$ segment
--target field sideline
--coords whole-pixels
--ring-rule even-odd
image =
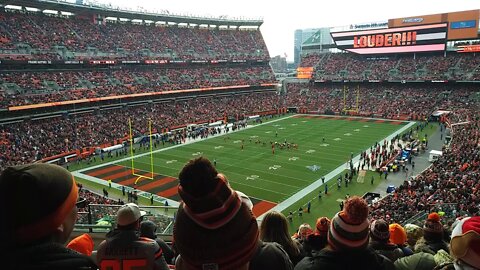
[[[176,177],[185,163],[192,158],[202,155],[217,161],[217,169],[226,175],[233,188],[244,192],[251,197],[254,204],[254,212],[258,216],[273,208],[282,212],[312,191],[321,187],[320,177],[325,176],[327,181],[343,171],[345,162],[367,149],[376,142],[406,130],[415,123],[411,122],[393,121],[379,119],[374,119],[309,115],[294,115],[250,127],[236,132],[207,139],[160,149],[154,152],[154,180],[143,179],[135,185],[136,176],[131,176],[131,158],[126,158],[75,171],[76,176],[100,183],[111,180],[115,186],[122,185],[133,187],[139,190],[169,199],[170,205],[174,205],[179,199],[176,188],[178,184]],[[135,173],[147,175],[150,170],[150,157],[148,152],[135,156]],[[298,144],[298,149],[275,147],[275,154],[272,153],[271,142]]]

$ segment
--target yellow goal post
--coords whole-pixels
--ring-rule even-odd
[[[135,182],[136,185],[138,181],[143,178],[153,180],[154,178],[153,152],[153,148],[152,125],[152,121],[150,118],[148,121],[148,131],[149,141],[150,167],[150,171],[143,170],[141,169],[137,169],[137,171],[145,171],[148,173],[147,175],[143,174],[136,173],[135,164],[135,158],[133,150],[134,144],[132,121],[130,117],[128,120],[129,130],[130,152],[131,165],[131,169],[132,175],[137,176],[139,176],[138,177]]]

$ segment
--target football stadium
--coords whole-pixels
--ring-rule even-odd
[[[0,231],[5,269],[470,269],[480,269],[480,9],[391,19],[380,22],[323,28],[313,31],[302,41],[294,76],[282,76],[276,71],[261,30],[263,19],[189,16],[120,8],[83,1],[0,1],[0,206]]]

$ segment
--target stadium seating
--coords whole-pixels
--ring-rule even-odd
[[[25,72],[8,72],[0,73],[0,83],[11,86],[16,85],[15,90],[7,90],[0,105],[4,107],[60,101],[139,93],[212,87],[244,85],[259,85],[263,83],[272,83],[275,79],[270,67],[266,66],[241,66],[239,67],[194,67],[182,68],[148,69],[95,70],[75,71],[47,71]]]
[[[0,24],[4,30],[0,40],[1,59],[37,59],[46,60],[69,59],[142,59],[221,60],[269,60],[268,52],[262,36],[259,30],[216,30],[197,28],[168,27],[164,26],[109,23],[103,25],[95,24],[88,18],[79,17],[71,18],[56,17],[33,13],[0,12]]]
[[[451,52],[445,56],[441,55],[418,55],[414,57],[412,55],[393,57],[369,57],[346,53],[325,54],[321,55],[313,53],[308,54],[301,58],[300,67],[315,67],[314,79],[319,80],[398,80],[408,80],[412,81],[421,80],[459,80],[468,81],[479,80],[480,58],[477,54],[464,54]]]
[[[359,114],[364,116],[388,118],[393,119],[422,119],[430,114],[434,109],[443,108],[449,108],[469,102],[469,97],[477,90],[472,86],[468,86],[432,85],[390,84],[362,84],[358,86],[354,84],[346,85],[332,85],[328,84],[320,85],[312,85],[305,83],[303,84],[287,84],[287,100],[288,106],[295,106],[311,111],[322,113],[341,113],[344,109],[351,110],[356,109],[357,89],[359,93]],[[344,88],[346,93],[346,102],[344,105]]]
[[[90,113],[46,119],[25,121],[24,122],[5,125],[0,128],[0,133],[3,137],[0,146],[0,170],[9,165],[28,163],[40,159],[76,149],[81,149],[85,147],[92,147],[113,142],[113,140],[126,137],[128,133],[128,119],[133,118],[138,125],[135,134],[146,133],[147,119],[154,119],[153,126],[156,131],[175,126],[202,121],[216,121],[227,116],[242,117],[246,114],[265,111],[277,108],[278,104],[278,97],[273,93],[253,93],[246,95],[210,98],[189,99],[185,101],[158,103],[153,104],[106,111],[102,113]]]
[[[470,216],[479,215],[478,211],[480,183],[478,176],[480,172],[480,159],[478,153],[478,143],[480,138],[478,132],[480,122],[478,116],[478,106],[461,106],[467,109],[460,109],[450,116],[451,123],[458,123],[470,121],[470,123],[462,125],[454,125],[452,129],[454,136],[449,148],[444,150],[443,156],[428,169],[416,177],[415,181],[406,182],[398,188],[393,196],[389,196],[373,205],[372,218],[383,218],[391,222],[403,223],[416,214],[426,211],[444,211],[450,219],[466,215]],[[434,205],[444,205],[453,204],[453,209],[438,208]]]

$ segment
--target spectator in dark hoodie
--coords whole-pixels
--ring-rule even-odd
[[[173,263],[174,253],[170,246],[161,239],[156,237],[158,236],[156,234],[157,226],[153,221],[147,220],[146,221],[142,221],[140,225],[140,236],[142,237],[146,237],[155,240],[161,248],[165,259],[168,264],[172,264]]]

